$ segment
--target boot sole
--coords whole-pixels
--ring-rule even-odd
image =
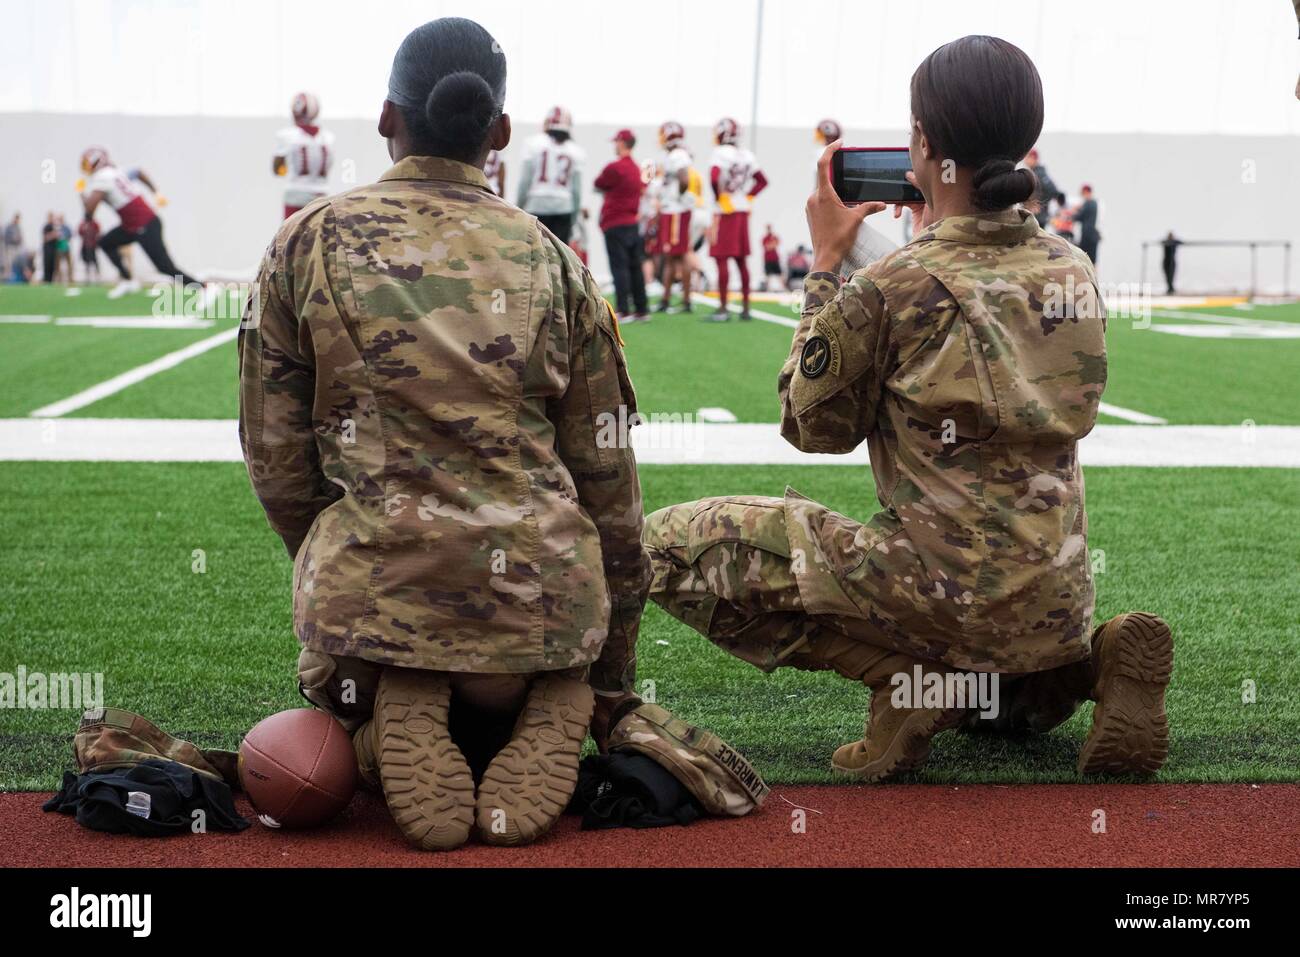
[[[941,711],[918,712],[895,737],[884,754],[868,764],[852,768],[837,764],[833,758],[831,764],[834,771],[868,783],[882,783],[902,774],[918,769],[925,764],[930,753],[934,736],[942,731],[956,727],[966,714],[965,709],[950,709]]]
[[[1163,766],[1168,753],[1168,723],[1165,705],[1165,691],[1171,677],[1173,661],[1173,637],[1168,625],[1156,615],[1138,612],[1127,614],[1118,626],[1114,650],[1102,666],[1091,730],[1080,755],[1078,769],[1081,775],[1108,774],[1112,775],[1153,774]]]
[[[450,683],[445,675],[435,679],[429,673],[390,667],[382,672],[375,708],[377,758],[382,789],[390,812],[406,840],[423,851],[448,850],[466,843],[473,823],[474,789],[470,767],[448,733]]]
[[[577,786],[580,752],[589,728],[595,698],[589,686],[573,680],[549,681],[540,677],[530,691],[513,738],[493,759],[479,784],[475,818],[483,842],[500,846],[518,846],[531,843],[544,834],[565,810]]]

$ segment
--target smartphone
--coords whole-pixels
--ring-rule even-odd
[[[920,191],[907,180],[905,174],[912,169],[908,147],[847,147],[837,150],[832,157],[832,182],[835,192],[847,206],[872,201],[895,203],[920,203],[925,201]]]

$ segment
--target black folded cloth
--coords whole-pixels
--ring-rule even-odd
[[[591,755],[580,762],[578,784],[568,812],[582,814],[582,830],[622,827],[645,828],[688,824],[702,816],[702,811],[694,797],[670,772],[648,757],[634,752],[613,751],[607,755]]]
[[[89,829],[111,833],[128,833],[153,837],[194,831],[196,809],[203,811],[203,828],[207,831],[243,831],[252,823],[237,812],[229,785],[177,762],[151,758],[129,768],[97,770],[78,775],[65,771],[61,790],[43,805],[43,810],[75,815],[76,821]],[[143,792],[147,797],[147,816],[140,816],[127,808],[131,792]],[[136,798],[136,806],[146,806],[142,799]]]

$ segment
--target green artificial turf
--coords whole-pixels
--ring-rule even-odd
[[[295,683],[296,644],[290,630],[290,561],[266,525],[239,464],[4,463],[0,467],[6,494],[0,501],[0,672],[103,672],[107,704],[142,712],[167,730],[205,746],[232,747],[261,716],[300,704]],[[1137,607],[1161,613],[1172,623],[1177,643],[1176,671],[1169,695],[1173,747],[1162,781],[1300,781],[1300,565],[1293,520],[1300,506],[1300,478],[1289,470],[1108,468],[1088,470],[1091,547],[1105,552],[1105,570],[1098,575],[1100,617]],[[827,781],[830,750],[860,735],[866,700],[863,689],[833,675],[784,670],[769,676],[733,659],[651,605],[640,636],[640,678],[652,680],[660,703],[732,741],[774,782]],[[643,466],[646,510],[707,494],[781,494],[786,484],[860,519],[874,508],[870,475],[854,467]],[[1018,742],[945,733],[918,780],[941,782],[1073,781],[1075,754],[1086,730],[1088,708],[1051,735]],[[75,711],[0,710],[0,788],[53,788],[71,761],[70,740],[78,720]],[[1256,682],[1258,703],[1241,703],[1243,680]],[[203,550],[207,572],[194,573],[195,549]]]
[[[1300,424],[1300,340],[1195,339],[1135,327],[1130,319],[1112,319],[1108,334],[1109,380],[1104,399],[1115,406],[1166,419],[1172,424]],[[765,321],[715,323],[700,321],[714,306],[702,300],[694,314],[667,315],[623,327],[628,362],[643,413],[695,413],[706,407],[727,409],[741,422],[778,422],[777,375],[789,351],[791,328]],[[0,373],[20,386],[0,396],[0,417],[21,415],[229,327],[231,320],[222,320],[208,330],[127,330],[0,324]],[[230,342],[74,412],[78,417],[233,418],[237,413],[237,366],[235,345]],[[98,288],[68,300],[60,289],[0,287],[0,313],[77,315],[148,314],[152,301],[145,295],[109,302]],[[1199,309],[1206,313],[1282,321],[1300,317],[1300,305]],[[788,318],[796,314],[786,306],[756,303],[755,309]],[[1156,313],[1152,324],[1187,322]],[[1124,420],[1103,414],[1098,421],[1118,425]]]

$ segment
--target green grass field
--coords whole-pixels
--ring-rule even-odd
[[[297,646],[290,629],[290,561],[263,519],[240,464],[0,462],[6,494],[0,500],[0,671],[103,672],[107,703],[144,713],[168,730],[204,745],[230,747],[262,716],[298,704],[294,667]],[[1105,553],[1105,571],[1098,575],[1099,617],[1136,607],[1159,612],[1171,621],[1177,642],[1176,672],[1169,696],[1173,747],[1161,781],[1300,781],[1300,470],[1095,468],[1087,472],[1091,547]],[[866,691],[832,675],[782,671],[769,676],[736,661],[652,606],[642,628],[640,678],[654,680],[659,702],[731,740],[774,782],[825,781],[832,748],[861,734]],[[1183,424],[1300,424],[1300,341],[1190,339],[1111,323],[1109,402]],[[678,315],[626,328],[627,353],[643,411],[691,411],[707,405],[728,408],[743,422],[776,422],[775,380],[792,330],[767,322],[711,324]],[[0,322],[0,367],[7,383],[0,417],[17,417],[229,327],[229,320],[205,330],[104,329]],[[641,466],[647,510],[709,494],[780,494],[788,484],[846,514],[866,519],[875,504],[870,472],[857,466]],[[1021,741],[943,734],[919,780],[938,782],[1070,781],[1089,715],[1087,707],[1051,735]],[[236,414],[234,347],[227,344],[72,413],[76,417],[229,418]],[[0,710],[0,789],[52,788],[70,763],[75,711]],[[67,300],[61,290],[0,288],[2,315],[147,315],[147,296],[109,303],[98,290]],[[1300,308],[1204,311],[1288,322],[1300,321]],[[1246,679],[1257,685],[1257,702],[1241,703]],[[192,571],[195,549],[205,552],[206,572]]]

